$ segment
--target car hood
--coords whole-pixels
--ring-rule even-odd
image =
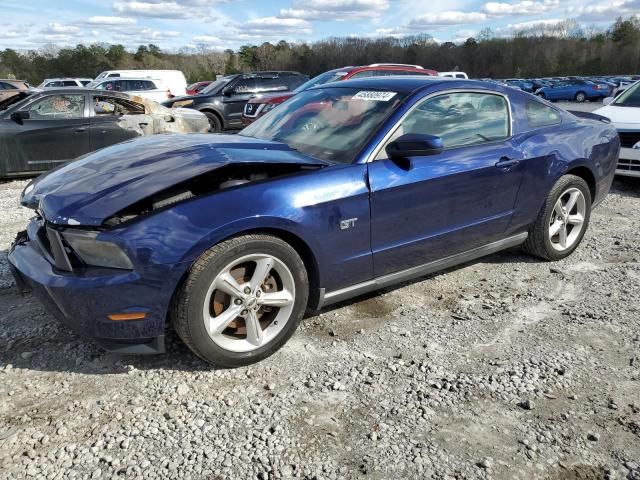
[[[640,130],[640,107],[627,107],[612,105],[608,105],[594,111],[593,113],[609,118],[614,125],[619,129],[625,129]]]
[[[249,103],[281,103],[295,95],[295,93],[291,92],[285,92],[283,93],[279,93],[263,94],[257,95],[253,97],[249,100]]]
[[[208,134],[190,134],[186,135],[168,134],[139,138],[118,144],[90,154],[55,169],[31,182],[25,189],[20,202],[25,206],[38,209],[48,222],[61,225],[99,226],[108,218],[127,207],[152,195],[195,177],[232,163],[262,163],[328,165],[327,163],[302,154],[282,143],[262,140],[236,135]]]

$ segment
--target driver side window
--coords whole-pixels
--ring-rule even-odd
[[[52,119],[80,119],[84,117],[84,112],[85,100],[84,95],[50,95],[36,101],[29,106],[29,110],[30,118],[35,119],[47,120]]]
[[[441,138],[445,149],[472,145],[505,139],[509,137],[509,125],[510,117],[508,104],[503,96],[489,93],[461,92],[440,95],[426,99],[409,113],[402,121],[387,143],[392,142],[400,136],[407,134],[423,134],[436,136]],[[384,147],[377,156],[375,160],[388,158]]]

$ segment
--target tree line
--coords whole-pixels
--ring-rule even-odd
[[[183,71],[189,82],[212,79],[217,75],[263,70],[294,70],[314,76],[327,70],[348,65],[363,65],[380,62],[416,64],[439,71],[460,70],[479,78],[536,77],[570,75],[640,74],[640,17],[619,18],[607,30],[583,29],[574,20],[568,20],[551,26],[540,25],[516,32],[508,37],[497,35],[489,29],[483,30],[478,36],[459,43],[447,42],[437,44],[429,34],[381,38],[329,38],[311,43],[267,42],[257,45],[245,45],[237,50],[218,51],[185,49],[175,52],[162,51],[157,45],[142,45],[133,53],[121,45],[92,44],[66,48],[49,47],[22,52],[7,48],[0,52],[0,78],[19,78],[38,85],[44,78],[69,76],[94,78],[100,71],[116,69],[177,69]]]

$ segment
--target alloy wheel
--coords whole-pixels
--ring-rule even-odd
[[[551,245],[556,251],[561,252],[565,251],[573,247],[580,237],[584,227],[586,212],[586,200],[584,194],[577,188],[573,187],[564,191],[559,197],[555,204],[550,218],[548,234]]]
[[[295,285],[293,275],[287,266],[276,257],[265,254],[251,254],[235,260],[220,271],[208,289],[203,308],[203,319],[207,333],[218,346],[231,352],[250,352],[270,343],[283,329],[291,317],[295,296]]]

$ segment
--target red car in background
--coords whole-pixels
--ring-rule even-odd
[[[197,82],[190,85],[186,88],[186,95],[195,95],[199,94],[202,90],[212,83],[212,81],[200,81],[202,82]]]
[[[380,76],[415,75],[437,76],[438,72],[415,65],[382,63],[365,66],[350,66],[328,71],[311,79],[291,92],[257,95],[249,100],[244,109],[241,120],[245,127],[294,95],[317,85],[355,78],[375,77]]]

